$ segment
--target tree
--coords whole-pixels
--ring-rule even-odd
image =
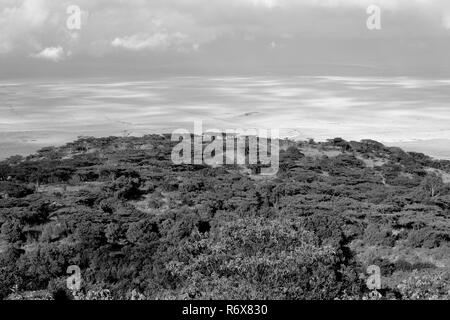
[[[291,221],[257,219],[241,219],[223,225],[220,230],[220,237],[216,240],[202,235],[193,240],[185,243],[178,248],[176,258],[166,265],[178,285],[173,293],[177,298],[186,297],[198,299],[334,299],[344,292],[357,292],[358,281],[356,272],[351,267],[344,264],[340,257],[331,247],[319,245],[313,234],[301,229],[301,226]]]
[[[9,243],[13,244],[17,242],[20,242],[24,240],[23,233],[22,233],[24,226],[19,219],[11,219],[2,224],[1,231],[2,238]]]
[[[112,222],[105,227],[105,235],[108,242],[108,243],[112,244],[116,244],[120,242],[120,240],[124,238],[124,235],[120,224]]]
[[[151,219],[145,219],[138,222],[131,223],[126,233],[126,237],[128,241],[134,244],[148,244],[155,241],[159,240],[159,232],[158,225]]]
[[[444,185],[442,179],[443,178],[435,173],[429,173],[423,180],[421,184],[421,187],[423,191],[424,191],[432,198],[439,195]]]
[[[100,246],[106,242],[106,240],[103,228],[101,224],[95,223],[88,221],[83,221],[78,224],[76,231],[76,239],[84,246],[92,248],[96,248]]]

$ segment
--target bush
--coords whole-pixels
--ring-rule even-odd
[[[84,246],[92,248],[96,248],[106,243],[106,239],[102,225],[97,223],[93,223],[88,221],[84,221],[79,223],[75,232],[76,240],[80,242]]]
[[[119,243],[121,240],[125,238],[124,233],[122,229],[120,224],[116,223],[109,223],[105,228],[105,235],[108,242],[108,243],[115,244]]]
[[[44,226],[40,239],[41,241],[46,242],[50,242],[61,239],[63,237],[67,236],[68,234],[67,226],[63,223],[53,223],[53,222]]]
[[[117,200],[116,200],[113,198],[109,198],[101,201],[99,205],[100,209],[104,212],[110,214],[114,213],[117,208]]]
[[[129,242],[135,244],[148,244],[159,239],[159,232],[157,224],[153,220],[149,219],[146,219],[141,221],[130,224],[127,232],[126,233],[126,237]]]
[[[120,177],[113,182],[108,185],[108,189],[114,192],[114,198],[125,200],[129,200],[138,199],[142,195],[142,191],[140,190],[141,182],[140,178],[135,178],[123,176]]]
[[[28,185],[15,183],[4,181],[0,181],[0,194],[4,193],[11,197],[18,198],[22,198],[33,193],[34,193],[34,188],[32,185]]]
[[[47,289],[54,300],[58,301],[73,300],[74,298],[72,294],[68,288],[67,289],[67,285],[66,281],[67,277],[61,277],[54,279],[50,280]]]
[[[426,272],[420,272],[414,271],[413,274],[401,282],[397,287],[401,294],[403,300],[450,300],[450,276],[448,273]]]
[[[343,232],[343,227],[345,226],[345,222],[342,217],[335,213],[318,213],[304,218],[302,222],[302,226],[305,230],[313,232],[319,239],[321,243],[325,243],[330,244],[338,248],[345,243],[345,238]]]
[[[365,242],[369,245],[375,245],[392,247],[395,243],[395,238],[392,233],[391,229],[385,226],[381,226],[373,223],[368,225],[366,229],[364,234],[364,238]]]
[[[7,242],[11,244],[18,242],[20,242],[24,240],[23,232],[24,225],[17,219],[11,219],[2,224],[1,229],[1,234],[3,239]]]
[[[400,259],[394,262],[394,264],[395,270],[404,271],[410,272],[414,270],[418,270],[418,271],[426,269],[433,269],[437,267],[433,264],[428,262],[424,262],[410,263],[402,259]]]
[[[17,261],[23,253],[23,250],[20,250],[11,246],[9,246],[0,256],[0,299],[4,298],[11,293],[11,288],[21,286],[22,282],[16,264]]]
[[[412,230],[409,234],[407,240],[408,245],[414,248],[424,247],[430,249],[434,248],[439,247],[442,241],[442,236],[433,231],[433,228],[428,227],[417,230]]]
[[[243,219],[222,225],[220,238],[216,241],[208,238],[199,238],[180,247],[177,258],[168,263],[167,267],[178,286],[171,293],[174,297],[200,299],[328,299],[335,299],[345,292],[351,293],[360,292],[359,279],[354,268],[343,263],[342,258],[330,246],[319,246],[317,239],[313,234],[302,229],[298,224],[264,219]]]

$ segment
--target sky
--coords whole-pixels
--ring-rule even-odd
[[[285,74],[407,76],[450,76],[450,1],[446,0],[147,0],[0,0],[0,78],[75,77],[117,75],[126,76],[157,74],[236,73],[259,74],[264,73]],[[381,8],[381,30],[369,30],[365,24],[369,16],[366,10],[373,3]],[[80,9],[80,29],[74,28],[73,5]]]

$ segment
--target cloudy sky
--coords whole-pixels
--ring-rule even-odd
[[[133,75],[155,73],[259,73],[264,72],[306,74],[395,75],[450,76],[450,1],[446,0],[147,0],[0,0],[0,78],[19,77]],[[371,31],[366,28],[367,6],[375,4],[381,8],[382,30]],[[81,30],[70,30],[67,26],[68,8],[74,4],[81,9]]]

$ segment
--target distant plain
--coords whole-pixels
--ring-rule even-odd
[[[0,82],[0,157],[4,158],[16,154],[29,154],[44,146],[59,145],[75,139],[79,136],[142,135],[148,133],[168,133],[177,128],[191,129],[194,121],[203,120],[204,129],[260,128],[271,129],[279,128],[282,136],[299,139],[313,138],[319,141],[335,137],[341,137],[347,140],[372,139],[410,151],[422,152],[437,158],[450,159],[450,80],[403,77],[329,77],[300,76],[215,77],[200,76],[196,77],[165,77],[124,79],[104,78],[90,78],[73,80],[17,80]]]

